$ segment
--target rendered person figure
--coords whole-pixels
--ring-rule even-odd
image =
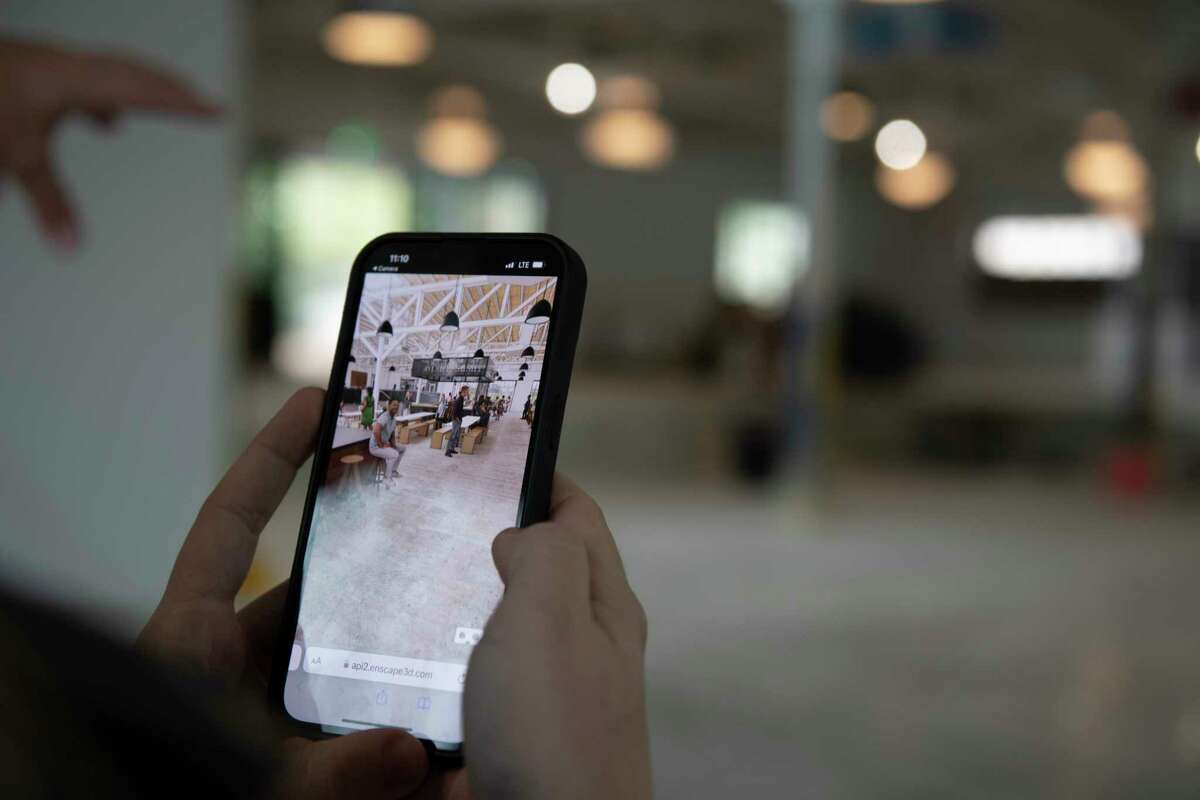
[[[464,384],[460,389],[458,396],[451,405],[452,430],[446,446],[445,456],[450,457],[456,454],[461,436],[462,421],[466,413],[466,403],[469,396],[469,388]]]
[[[400,461],[406,449],[405,445],[399,444],[396,440],[397,418],[399,414],[400,404],[398,400],[391,400],[387,405],[385,412],[376,419],[372,427],[372,433],[368,448],[371,455],[385,461],[385,477],[391,479],[399,477],[397,470]]]

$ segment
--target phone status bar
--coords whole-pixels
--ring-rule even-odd
[[[384,263],[378,262],[368,264],[366,271],[371,273],[394,274],[408,272],[460,272],[464,274],[478,273],[483,274],[533,273],[548,271],[548,262],[544,259],[484,259],[487,263],[468,265],[457,263],[453,266],[443,263],[441,259],[415,259],[404,253],[387,254],[388,261]]]
[[[433,274],[519,274],[531,276],[541,274],[560,274],[560,260],[551,244],[535,241],[523,241],[449,239],[441,241],[391,241],[383,243],[365,256],[367,272],[390,274],[406,272]]]

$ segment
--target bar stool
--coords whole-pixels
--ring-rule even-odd
[[[364,456],[355,454],[343,456],[338,461],[346,467],[346,469],[339,484],[339,495],[344,495],[350,485],[361,486],[360,464],[365,460]]]
[[[376,491],[377,495],[381,487],[387,480],[386,469],[387,463],[384,459],[375,457],[376,467],[373,481]]]

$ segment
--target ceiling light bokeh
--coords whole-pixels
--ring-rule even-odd
[[[1090,140],[1077,143],[1069,152],[1064,163],[1064,176],[1069,186],[1082,197],[1097,201],[1119,201],[1145,194],[1149,180],[1149,169],[1144,159],[1131,144],[1122,141],[1100,140]]]
[[[827,136],[836,141],[845,142],[859,141],[869,134],[875,115],[874,106],[867,98],[856,92],[844,91],[833,94],[823,102],[820,113],[822,127]]]
[[[676,137],[672,125],[656,110],[660,100],[659,91],[653,82],[639,76],[623,75],[605,81],[599,91],[599,103],[607,109],[590,121],[583,129],[581,141],[585,154],[597,164],[610,168],[629,171],[647,171],[661,168],[673,158],[676,145]]]
[[[347,11],[338,14],[327,23],[322,33],[323,46],[331,57],[347,63],[376,67],[402,67],[417,64],[425,60],[433,48],[434,37],[430,26],[419,18],[409,14],[379,11]]]
[[[878,133],[875,143],[876,154],[882,163],[894,170],[903,170],[910,169],[918,164],[926,152],[927,142],[925,135],[912,120],[901,119],[889,122]]]
[[[440,90],[431,101],[432,119],[418,131],[416,146],[419,157],[436,172],[453,177],[474,177],[486,172],[498,159],[501,148],[501,136],[485,118],[486,104],[481,94],[473,88],[465,86],[452,86]]]
[[[466,117],[445,117],[432,120],[424,126],[417,136],[417,152],[427,165],[436,171],[452,177],[473,177],[484,173],[495,163],[500,151],[499,137],[491,126],[482,120]]]
[[[675,146],[675,135],[669,124],[655,112],[639,109],[615,109],[604,112],[585,127],[582,140],[585,152],[597,163],[607,167],[632,171],[644,171],[660,168],[672,158]]]
[[[889,202],[901,208],[912,211],[926,210],[938,204],[950,194],[956,184],[957,176],[955,169],[946,157],[934,152],[927,152],[915,166],[905,170],[896,170],[883,165],[878,166],[876,177],[876,187],[880,194]]]
[[[1145,217],[1146,204],[1138,199],[1147,197],[1150,178],[1149,166],[1133,143],[1130,125],[1116,112],[1108,108],[1089,113],[1082,122],[1079,140],[1066,155],[1063,167],[1064,178],[1072,190],[1085,199],[1113,208],[1121,208],[1124,215],[1134,219]]]
[[[549,73],[545,87],[546,96],[552,107],[563,114],[576,115],[585,112],[595,101],[597,93],[597,86],[594,76],[586,67],[577,63],[564,63],[556,67]]]

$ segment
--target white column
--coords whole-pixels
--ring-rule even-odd
[[[808,213],[811,235],[809,269],[797,284],[786,325],[782,354],[784,379],[780,418],[795,422],[800,411],[807,412],[811,438],[801,453],[796,427],[785,431],[787,469],[803,473],[809,480],[809,489],[820,495],[828,482],[829,418],[835,411],[828,385],[833,376],[821,373],[822,353],[829,352],[834,331],[832,315],[837,303],[838,285],[833,253],[835,226],[834,172],[830,145],[820,126],[820,106],[836,85],[842,38],[840,0],[787,0],[791,13],[789,50],[790,100],[789,147],[790,196],[795,209]]]
[[[159,593],[197,508],[251,432],[236,410],[236,341],[229,328],[239,311],[228,288],[241,278],[231,267],[229,198],[234,196],[249,121],[247,4],[224,0],[198,4],[135,0],[115,6],[66,0],[40,0],[0,5],[5,36],[60,43],[74,48],[126,55],[170,71],[225,107],[223,118],[203,122],[137,113],[109,137],[71,119],[53,142],[55,160],[85,228],[79,250],[66,256],[45,243],[14,181],[0,187],[0,261],[5,279],[0,315],[0,366],[5,390],[0,438],[0,557],[7,589],[69,608],[102,609],[105,627],[129,641],[157,603]],[[77,469],[65,453],[81,453]]]
[[[375,375],[373,383],[374,403],[377,409],[379,404],[381,388],[383,377],[383,367],[385,355],[387,348],[381,348],[381,355],[376,361]]]

